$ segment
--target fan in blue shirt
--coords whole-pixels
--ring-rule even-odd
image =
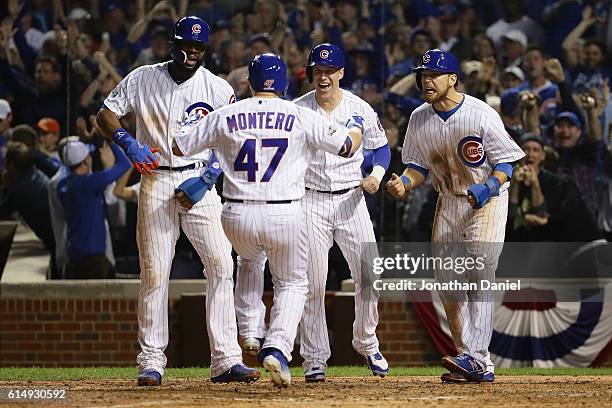
[[[74,279],[107,278],[113,277],[112,268],[105,255],[106,246],[105,213],[104,192],[107,186],[121,177],[132,165],[119,146],[111,144],[111,148],[115,156],[116,162],[112,167],[100,172],[92,172],[92,159],[85,144],[79,141],[68,142],[62,153],[62,161],[70,169],[70,174],[58,184],[58,193],[66,214],[68,231],[67,235],[69,263],[65,277]]]

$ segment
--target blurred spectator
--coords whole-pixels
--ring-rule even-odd
[[[528,38],[530,43],[534,43],[538,45],[543,45],[544,35],[541,27],[533,20],[524,14],[523,2],[520,0],[502,0],[503,13],[503,17],[487,28],[486,33],[494,42],[497,48],[501,50],[503,34],[515,29],[524,33]]]
[[[157,26],[151,34],[149,47],[142,50],[130,68],[131,70],[144,65],[148,65],[163,62],[170,59],[169,42],[171,38],[170,33],[164,26]]]
[[[86,145],[79,141],[67,143],[63,151],[62,161],[69,168],[69,173],[66,178],[60,180],[57,187],[58,195],[63,206],[67,222],[67,243],[69,262],[66,272],[66,277],[70,279],[105,278],[111,278],[115,276],[112,266],[105,254],[107,247],[106,218],[104,208],[104,192],[108,185],[122,176],[130,168],[130,162],[118,146],[111,144],[111,148],[116,161],[113,166],[104,171],[92,173],[92,159]]]
[[[511,30],[503,34],[502,38],[503,52],[503,67],[520,66],[522,62],[522,57],[527,47],[527,38],[524,33],[518,30]]]
[[[0,74],[16,100],[16,106],[20,107],[16,111],[16,118],[19,123],[26,123],[34,126],[41,117],[51,117],[59,121],[61,129],[65,129],[66,103],[65,91],[62,86],[62,77],[59,64],[54,58],[42,56],[38,57],[36,64],[35,77],[35,87],[24,78],[18,76],[8,63],[6,51],[7,47],[6,43],[0,45]]]
[[[10,218],[12,213],[17,212],[50,252],[54,257],[54,240],[51,226],[47,191],[49,178],[35,167],[31,150],[23,143],[11,141],[7,144],[6,163],[6,169],[2,175],[2,184],[0,194],[0,218]]]
[[[601,237],[592,218],[574,181],[565,174],[556,174],[546,169],[541,167],[546,157],[543,138],[531,133],[526,133],[519,141],[519,146],[525,151],[525,156],[513,173],[509,198],[509,229],[508,239],[512,241],[550,241],[589,242]]]
[[[249,85],[247,80],[248,74],[248,66],[245,65],[234,69],[227,75],[226,79],[235,91],[236,98],[239,100],[251,96]],[[247,59],[250,61],[257,55],[273,51],[270,41],[269,35],[260,33],[250,36],[247,42]]]
[[[351,51],[349,55],[353,62],[351,71],[351,75],[349,78],[345,77],[343,85],[354,93],[362,98],[376,110],[376,106],[382,102],[382,95],[380,85],[380,76],[376,75],[373,65],[373,60],[374,54],[372,50],[367,48],[359,48]]]
[[[554,131],[554,137],[559,156],[559,162],[560,170],[571,177],[575,182],[594,220],[596,219],[601,197],[602,183],[604,178],[612,176],[612,159],[608,150],[599,138],[591,132],[587,132],[587,137],[582,139],[582,125],[577,115],[572,112],[562,112],[555,118]]]
[[[108,39],[113,55],[112,59],[114,64],[121,69],[122,72],[127,72],[129,64],[128,34],[126,28],[126,19],[125,12],[123,8],[123,4],[113,0],[102,0],[100,7],[103,28],[108,35]]]
[[[517,87],[525,81],[525,76],[521,68],[517,66],[509,66],[502,72],[501,81],[501,88],[504,90],[511,88]]]
[[[438,48],[452,52],[459,60],[463,60],[469,58],[472,53],[473,44],[471,38],[462,37],[462,22],[458,8],[453,5],[447,4],[438,7],[438,14],[437,18],[439,23],[438,44]]]
[[[390,66],[390,72],[389,85],[393,85],[398,80],[402,77],[411,73],[419,58],[428,50],[433,48],[433,39],[429,31],[422,28],[415,28],[410,34],[407,42],[402,38],[398,38],[391,40],[391,45],[387,46],[387,59]],[[396,36],[403,35],[402,30],[398,28]],[[403,59],[400,60],[396,55],[401,52]],[[403,27],[409,28],[407,25]]]
[[[599,41],[595,40],[586,40],[583,47],[584,53],[584,63],[576,65],[571,72],[571,76],[573,84],[573,91],[577,93],[587,93],[594,89],[598,90],[602,90],[604,86],[610,79],[610,70],[607,63],[607,58],[605,45]]]
[[[546,27],[545,36],[545,41],[544,45],[547,51],[554,57],[559,58],[563,58],[561,44],[568,34],[578,25],[581,20],[581,16],[583,12],[584,2],[578,1],[556,0],[547,0],[542,15],[542,20]]]
[[[490,57],[496,58],[497,57],[495,45],[492,39],[483,33],[479,33],[474,39],[474,43],[472,53],[473,58],[481,61],[485,58]]]
[[[59,124],[54,118],[43,118],[38,121],[36,128],[38,132],[36,147],[38,151],[47,156],[59,166],[60,164],[60,159],[57,153],[57,146],[60,136],[60,129]]]
[[[11,139],[12,131],[11,125],[13,119],[12,110],[9,102],[3,99],[0,99],[0,172],[4,171],[5,167],[6,143]]]
[[[527,78],[526,82],[517,87],[518,91],[532,90],[538,94],[540,101],[540,113],[541,123],[545,125],[549,124],[554,120],[557,110],[557,94],[559,87],[548,79],[546,75],[545,64],[545,53],[540,47],[534,46],[529,46],[523,58],[523,67]]]
[[[48,155],[39,150],[37,146],[37,140],[38,136],[36,131],[30,125],[18,125],[13,130],[11,140],[16,142],[20,142],[27,146],[31,150],[31,154],[35,167],[44,173],[48,177],[52,177],[59,168],[59,163]]]

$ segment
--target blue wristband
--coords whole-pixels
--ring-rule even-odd
[[[490,176],[486,182],[485,184],[489,189],[490,193],[490,197],[494,197],[499,195],[499,189],[501,186],[500,180],[496,177],[494,176]]]
[[[411,184],[411,180],[407,176],[403,175],[399,177],[401,179],[403,183],[406,188],[410,186]]]

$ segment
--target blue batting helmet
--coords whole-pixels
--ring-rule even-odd
[[[185,52],[180,49],[178,42],[183,41],[190,41],[200,43],[204,45],[208,44],[210,28],[208,24],[202,19],[196,16],[187,16],[178,20],[175,25],[171,41],[170,42],[170,52],[173,60],[179,64],[184,66],[187,59]],[[201,59],[194,68],[195,69],[201,65],[202,61]]]
[[[288,85],[286,71],[286,66],[282,58],[275,54],[271,53],[259,54],[250,62],[248,70],[248,80],[253,90],[263,92],[274,92],[280,94],[281,96],[285,94]]]
[[[306,71],[309,81],[312,82],[313,78],[312,72],[315,65],[324,65],[334,67],[339,69],[345,67],[345,59],[344,54],[341,48],[333,44],[327,43],[322,43],[312,48],[309,54]]]
[[[420,63],[413,70],[417,75],[416,81],[418,89],[421,90],[421,77],[420,73],[423,71],[433,71],[443,73],[452,73],[458,76],[460,72],[460,64],[456,57],[451,53],[449,51],[437,49],[432,49],[425,52],[421,57]]]

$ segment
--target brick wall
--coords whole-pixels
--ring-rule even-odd
[[[134,366],[139,349],[137,338],[138,327],[136,310],[137,299],[18,299],[0,299],[0,366],[41,366],[45,367],[66,366],[98,366],[102,365],[125,366]],[[170,301],[169,318],[171,328],[170,342],[167,352],[170,365],[181,365],[177,361],[180,332],[179,323],[175,309],[177,301]]]
[[[136,299],[14,299],[0,299],[0,366],[38,366],[45,367],[68,366],[134,366],[139,349],[137,331]],[[439,363],[440,356],[410,304],[402,302],[381,302],[379,306],[380,321],[377,332],[381,343],[381,350],[392,365],[435,365]],[[328,304],[328,319],[334,352],[331,364],[354,364],[361,361],[350,345],[352,318],[352,297],[338,297]],[[169,307],[170,343],[166,351],[169,367],[183,366],[181,355],[190,350],[183,350],[182,333],[180,309],[180,299],[171,299]],[[202,349],[205,333],[202,327],[201,339],[195,347]],[[604,366],[612,366],[612,352]],[[191,329],[188,334],[193,338],[195,329]],[[198,319],[204,326],[204,319]]]
[[[377,333],[381,346],[381,350],[391,365],[438,365],[440,360],[441,356],[430,339],[424,327],[412,307],[410,303],[400,302],[380,302],[379,307],[379,322]]]

